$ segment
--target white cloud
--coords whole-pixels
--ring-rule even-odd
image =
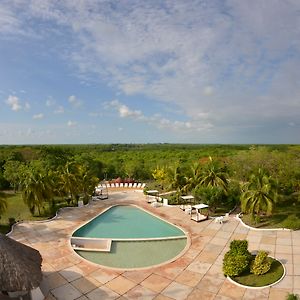
[[[299,90],[300,66],[300,21],[299,17],[300,1],[265,1],[257,0],[247,1],[233,0],[221,1],[213,0],[204,2],[196,0],[182,1],[147,1],[133,0],[125,2],[119,1],[113,5],[108,1],[79,1],[19,0],[7,5],[0,4],[0,33],[20,33],[24,30],[37,30],[34,21],[45,20],[63,34],[66,28],[69,35],[66,42],[75,43],[63,53],[78,69],[78,75],[93,79],[98,78],[121,94],[130,96],[139,95],[145,96],[142,101],[162,102],[179,109],[192,125],[180,123],[176,126],[191,127],[200,119],[209,122],[221,130],[225,127],[236,128],[236,124],[243,126],[271,123],[279,120],[286,123],[288,119],[296,120],[300,118]],[[118,107],[118,114],[124,118],[148,119],[143,113],[123,105]],[[75,107],[80,106],[81,102],[75,95],[69,97],[69,103]],[[16,110],[20,110],[21,103],[15,105]],[[34,22],[26,22],[31,18]]]
[[[81,100],[79,100],[76,96],[72,95],[68,98],[68,99],[69,102],[72,106],[77,108],[81,106],[82,104]]]
[[[43,119],[44,118],[44,114],[42,113],[37,114],[33,115],[33,119],[37,119],[35,120],[39,119]]]
[[[5,100],[7,101],[5,101],[8,106],[14,111],[20,111],[22,108],[22,106],[21,106],[19,98],[17,96],[9,95],[9,97]]]
[[[76,127],[77,126],[77,122],[69,120],[67,123],[67,126],[70,127]]]
[[[64,112],[64,107],[62,106],[58,106],[54,111],[55,114],[63,114]]]
[[[151,116],[145,116],[141,111],[137,110],[132,110],[126,105],[121,103],[117,100],[113,100],[105,104],[106,109],[110,107],[117,111],[120,118],[129,118],[135,121],[141,121],[161,129],[167,129],[175,131],[203,131],[203,130],[207,131],[211,130],[214,126],[207,120],[194,119],[194,120],[185,121],[171,120],[162,116],[159,114],[155,114]]]

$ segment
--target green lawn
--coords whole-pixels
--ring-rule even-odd
[[[243,215],[242,220],[247,224],[254,227],[259,228],[287,228],[295,230],[300,230],[300,202],[294,201],[296,202],[289,202],[285,201],[287,202],[282,203],[276,207],[272,215],[268,217],[264,216],[260,217],[259,223],[254,221],[250,215]]]
[[[284,270],[282,264],[278,261],[274,259],[273,260],[270,270],[266,273],[262,275],[255,275],[251,273],[248,271],[239,276],[234,277],[231,279],[243,285],[254,287],[260,287],[268,285],[273,283],[279,280],[282,276],[284,272]]]
[[[10,231],[9,218],[13,218],[17,221],[28,220],[44,220],[55,215],[52,213],[48,210],[41,216],[32,216],[27,206],[23,201],[22,196],[20,192],[16,193],[12,192],[5,192],[5,195],[8,206],[7,209],[0,219],[0,233],[6,233]],[[56,206],[54,211],[58,210],[60,207],[67,206],[67,203],[61,199],[56,199]],[[50,207],[47,203],[45,203],[46,209]]]

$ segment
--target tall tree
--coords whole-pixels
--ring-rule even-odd
[[[38,209],[38,214],[41,215],[41,210],[44,206],[45,202],[49,201],[53,196],[53,185],[51,179],[48,175],[48,172],[39,165],[33,162],[32,162],[25,172],[23,174],[23,178],[21,182],[22,190],[22,196],[24,201],[29,208],[33,215]]]
[[[227,175],[225,171],[225,168],[215,161],[210,157],[209,158],[209,162],[204,166],[201,179],[200,184],[201,185],[208,187],[217,187],[223,189],[226,194],[228,188],[228,184]]]
[[[200,183],[202,178],[202,175],[201,170],[202,172],[201,166],[199,162],[192,164],[189,170],[189,172],[188,176],[185,176],[185,180],[186,182],[184,187],[183,188],[184,192],[187,193],[195,189]]]
[[[92,195],[94,193],[95,189],[96,186],[99,181],[99,179],[91,174],[92,173],[83,166],[80,166],[78,169],[78,175],[77,180],[79,188],[79,192],[82,196],[85,202],[86,204]]]
[[[78,178],[80,177],[78,176],[79,172],[78,165],[77,165],[73,162],[67,162],[65,166],[59,170],[59,175],[58,183],[60,192],[68,197],[70,197],[73,203],[75,203],[78,197],[80,190],[80,184]]]
[[[13,188],[16,193],[22,178],[22,174],[24,170],[25,166],[25,165],[23,162],[11,160],[8,160],[4,165],[4,172],[3,174],[5,179],[10,182],[10,184]]]
[[[257,173],[251,175],[249,180],[242,188],[243,191],[241,197],[241,206],[242,212],[249,213],[253,215],[256,214],[266,213],[267,215],[271,215],[276,201],[277,195],[277,191],[275,181],[273,181],[271,177],[266,174],[262,169],[259,169]]]

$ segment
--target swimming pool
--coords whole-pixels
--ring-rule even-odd
[[[159,218],[133,205],[118,205],[110,208],[78,229],[73,233],[73,237],[82,238],[89,238],[112,239],[110,252],[83,251],[79,249],[74,251],[82,257],[93,262],[104,266],[123,269],[142,268],[148,267],[170,261],[179,256],[182,251],[186,248],[187,242],[187,237],[184,231],[178,227]]]

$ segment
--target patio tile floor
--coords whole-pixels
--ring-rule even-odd
[[[300,292],[300,231],[259,231],[246,228],[240,222],[231,216],[225,224],[215,224],[212,220],[196,223],[180,209],[175,207],[165,207],[153,208],[148,204],[144,195],[139,191],[125,189],[109,193],[109,200],[96,201],[87,206],[79,208],[68,208],[60,210],[57,218],[50,221],[40,222],[26,222],[16,225],[10,237],[22,242],[40,251],[43,258],[43,268],[44,278],[42,284],[42,290],[47,293],[45,300],[62,299],[66,300],[131,299],[154,299],[158,300],[179,299],[199,299],[230,300],[234,299],[249,300],[255,299],[284,300],[288,292]],[[136,204],[169,221],[182,227],[189,235],[191,242],[190,248],[177,260],[164,265],[143,270],[114,270],[96,265],[81,258],[72,251],[70,244],[70,237],[73,231],[111,205],[120,203]],[[231,283],[222,274],[222,262],[224,254],[228,249],[231,239],[248,239],[250,250],[264,249],[269,251],[286,265],[286,275],[284,279],[273,287],[259,290],[253,290],[239,287]]]

